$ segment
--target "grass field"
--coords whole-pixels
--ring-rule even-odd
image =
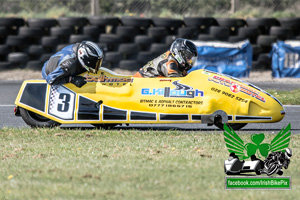
[[[268,92],[278,99],[283,105],[300,105],[300,97],[299,99],[300,93],[300,89],[294,89],[296,90],[288,91],[283,91],[271,90],[267,90],[267,92]]]
[[[96,130],[92,129],[82,130],[75,129],[71,130],[58,128],[52,129],[11,129],[5,128],[0,130],[1,165],[0,170],[0,199],[260,199],[264,198],[273,199],[297,199],[300,194],[300,158],[299,154],[300,140],[300,135],[292,135],[290,146],[293,150],[294,155],[288,170],[284,171],[284,176],[292,176],[292,190],[286,191],[254,190],[224,190],[224,160],[229,157],[225,145],[222,131],[209,133],[201,132],[161,131],[119,130]],[[245,142],[250,141],[250,134],[239,134]],[[275,134],[266,134],[265,142],[270,142]]]

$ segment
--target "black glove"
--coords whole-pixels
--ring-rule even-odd
[[[80,88],[87,83],[86,80],[86,78],[81,76],[76,76],[72,77],[70,82],[74,84],[76,86]]]

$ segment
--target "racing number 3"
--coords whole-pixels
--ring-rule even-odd
[[[69,110],[70,94],[62,93],[59,96],[60,101],[61,99],[61,103],[58,103],[58,105],[57,110],[61,112],[67,112]]]

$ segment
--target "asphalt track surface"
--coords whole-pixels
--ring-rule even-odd
[[[13,111],[15,106],[14,103],[16,97],[22,83],[21,81],[0,81],[0,129],[5,127],[14,128],[31,128],[25,124],[21,117],[15,117]],[[239,131],[239,133],[243,132],[248,133],[257,133],[264,132],[277,133],[284,127],[291,123],[292,134],[296,134],[300,133],[300,106],[293,106],[285,105],[284,108],[285,108],[286,114],[283,120],[279,122],[275,123],[255,123],[249,124]],[[133,128],[143,130],[151,129],[156,130],[167,130],[176,129],[180,131],[186,132],[193,131],[206,131],[210,132],[221,131],[214,126],[208,126],[205,124],[190,124],[184,123],[186,124],[136,124],[128,126],[117,126],[113,129],[119,130],[120,129],[129,129]],[[300,83],[281,83],[267,82],[259,83],[252,83],[264,90],[270,89],[285,90],[290,90],[300,88]],[[82,125],[62,125],[61,127],[62,129],[67,128],[76,129],[80,128],[85,129],[91,129],[94,127],[90,125],[80,124]]]

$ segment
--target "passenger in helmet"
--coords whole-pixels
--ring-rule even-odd
[[[182,77],[187,75],[187,71],[191,69],[197,58],[198,52],[197,54],[197,49],[193,42],[189,40],[181,38],[177,38],[172,44],[169,51],[168,51],[151,61],[150,61],[137,72],[133,77]]]
[[[84,42],[74,44],[67,46],[60,51],[55,54],[51,56],[49,60],[45,62],[42,71],[42,77],[46,80],[48,84],[57,84],[72,83],[78,87],[82,87],[86,82],[85,78],[81,76],[76,76],[86,71],[93,73],[97,73],[98,70],[101,66],[103,58],[103,52],[100,47],[96,44],[92,42],[88,41],[82,41]]]

